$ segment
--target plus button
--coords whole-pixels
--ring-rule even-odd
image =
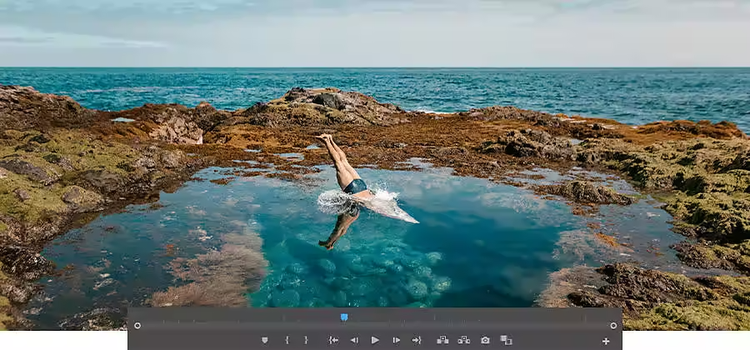
[[[602,342],[606,347],[610,342],[610,340],[608,338],[604,338],[602,341]]]

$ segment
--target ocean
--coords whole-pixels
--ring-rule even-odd
[[[423,68],[269,68],[265,69],[251,68],[0,68],[0,84],[32,86],[42,92],[69,95],[86,107],[105,110],[120,110],[139,106],[145,103],[178,103],[190,106],[206,101],[221,109],[236,109],[279,97],[293,87],[334,87],[361,92],[373,96],[382,102],[394,103],[405,109],[439,112],[453,112],[496,105],[509,105],[546,112],[609,118],[634,125],[661,120],[685,119],[690,120],[732,121],[746,132],[750,132],[750,68],[731,68],[575,69]]]

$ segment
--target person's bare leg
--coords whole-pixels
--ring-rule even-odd
[[[343,191],[354,179],[351,174],[347,166],[348,164],[342,158],[339,153],[334,146],[332,140],[329,135],[322,135],[317,137],[323,141],[329,154],[334,162],[334,165],[336,169],[336,174],[338,183]]]
[[[353,179],[359,179],[361,178],[354,168],[350,165],[347,158],[345,153],[340,148],[333,140],[329,135],[330,142],[335,150],[338,154],[342,164],[346,169],[347,172],[349,172]]]
[[[334,230],[326,241],[319,241],[319,245],[324,247],[329,250],[331,250],[336,242],[346,233],[353,222],[356,221],[359,216],[359,212],[355,213],[357,214],[352,215],[348,213],[344,213],[340,214],[337,220]]]

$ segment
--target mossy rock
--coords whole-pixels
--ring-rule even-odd
[[[681,303],[670,303],[662,304],[647,312],[642,314],[639,319],[627,320],[626,327],[633,330],[723,330],[750,330],[750,307],[730,298],[718,301],[709,301],[701,302],[689,301]]]

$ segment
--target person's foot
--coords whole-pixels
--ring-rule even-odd
[[[315,137],[320,140],[325,141],[328,139],[330,139],[333,137],[329,134],[322,134],[318,136]]]

